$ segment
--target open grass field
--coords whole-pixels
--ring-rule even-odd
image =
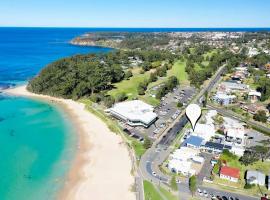
[[[143,185],[144,183],[144,190],[145,200],[163,200],[163,199],[159,193],[156,189],[151,182],[144,180]]]
[[[149,78],[150,72],[145,72],[147,73],[141,74],[139,73],[138,68],[132,69],[133,75],[129,80],[124,80],[118,83],[114,84],[114,86],[115,88],[109,91],[108,94],[114,97],[118,94],[123,92],[124,93],[128,96],[128,99],[132,99],[138,97],[138,93],[137,90],[139,83],[140,83]]]
[[[186,64],[186,62],[177,61],[173,66],[171,70],[168,70],[167,77],[174,76],[176,76],[178,79],[180,84],[186,84],[190,83],[188,81],[188,75],[185,70]]]

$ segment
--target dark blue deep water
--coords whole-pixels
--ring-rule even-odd
[[[85,33],[86,29],[39,28],[0,28],[0,88],[11,84],[23,82],[34,76],[47,64],[60,58],[76,54],[89,53],[106,52],[110,50],[109,48],[95,47],[83,47],[73,46],[68,43],[72,38],[81,34]]]

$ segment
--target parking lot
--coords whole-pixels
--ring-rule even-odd
[[[145,135],[149,136],[150,139],[155,140],[158,136],[160,134],[168,127],[170,123],[171,123],[179,116],[181,112],[192,98],[195,94],[196,90],[192,87],[176,87],[178,88],[174,88],[173,92],[169,93],[164,97],[161,100],[160,106],[158,106],[155,110],[158,116],[158,119],[151,126],[147,128],[141,127],[130,127],[130,130],[138,135],[144,137]],[[179,108],[177,106],[178,101],[179,102],[183,103],[183,107]]]

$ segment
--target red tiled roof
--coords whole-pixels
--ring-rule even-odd
[[[227,176],[229,176],[235,178],[239,178],[240,176],[240,170],[236,168],[233,168],[225,166],[223,167],[221,167],[220,172],[220,174]]]

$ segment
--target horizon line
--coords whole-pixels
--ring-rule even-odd
[[[230,26],[222,27],[108,27],[103,26],[101,27],[96,27],[78,26],[0,26],[0,28],[80,28],[99,29],[270,29],[270,25],[269,27],[228,27]]]

